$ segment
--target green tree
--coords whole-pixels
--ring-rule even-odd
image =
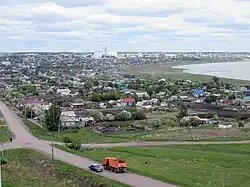
[[[140,120],[147,119],[146,115],[145,114],[142,110],[138,110],[134,112],[132,112],[132,118],[135,120]]]
[[[34,118],[35,117],[35,113],[30,107],[26,107],[23,112],[23,114],[24,114],[26,118]]]
[[[213,81],[216,85],[219,85],[219,78],[215,76],[214,75],[212,79]]]
[[[59,127],[61,111],[59,106],[53,104],[53,105],[52,104],[50,108],[48,108],[50,109],[45,111],[45,121],[46,129],[49,131],[57,131]]]
[[[177,119],[180,119],[188,115],[187,107],[182,104],[179,106],[179,110],[176,116]]]
[[[87,80],[84,84],[84,88],[87,90],[91,90],[89,89],[93,88],[94,85],[92,81],[91,80]]]
[[[83,93],[83,88],[79,88],[78,91],[81,96],[83,96],[84,92]]]
[[[245,122],[241,121],[236,122],[238,123],[238,127],[244,127],[244,123]]]
[[[216,102],[216,96],[212,95],[208,96],[207,96],[204,101],[207,103],[211,103]]]
[[[115,118],[117,119],[115,120],[122,121],[126,121],[130,120],[132,116],[131,113],[125,110],[122,111],[118,114],[117,114]]]
[[[104,116],[102,112],[95,110],[90,112],[90,116],[94,118],[95,121],[100,122],[98,121],[103,121],[104,120]]]
[[[233,93],[229,95],[228,98],[228,99],[233,100],[237,99],[236,98],[235,94]]]
[[[148,87],[146,91],[149,96],[151,97],[153,94],[153,89],[149,87]]]
[[[97,102],[101,101],[101,97],[100,93],[94,93],[91,98],[92,101]]]

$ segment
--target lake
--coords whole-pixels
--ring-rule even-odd
[[[250,80],[250,61],[241,61],[239,62],[229,62],[215,63],[195,64],[186,65],[176,66],[172,67],[175,68],[180,69],[184,69],[184,72],[195,74],[199,74],[210,75],[227,78],[236,79],[246,80]]]

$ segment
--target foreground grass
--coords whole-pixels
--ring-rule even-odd
[[[5,142],[9,140],[9,138],[10,134],[8,128],[3,126],[1,127],[0,128],[0,142]]]
[[[35,151],[31,150],[27,150],[15,149],[17,150],[5,151],[5,157],[8,161],[8,164],[4,165],[2,169],[2,181],[4,187],[83,187],[101,187],[99,186],[108,187],[128,187],[127,185],[116,182],[77,168],[73,166],[57,161],[52,162],[48,157],[41,154]]]
[[[105,149],[85,149],[78,151],[73,151],[66,148],[58,146],[60,148],[73,153],[79,155],[91,158],[97,161],[102,161],[104,157],[111,156],[118,157],[127,161],[129,170],[136,173],[151,177],[155,179],[179,185],[185,187],[244,187],[249,186],[250,182],[249,174],[250,172],[250,161],[249,157],[250,153],[250,145],[246,144],[247,145],[226,145],[180,146],[158,147],[125,147]]]

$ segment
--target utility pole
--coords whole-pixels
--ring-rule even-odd
[[[54,150],[53,139],[52,142],[52,160],[54,160]],[[1,187],[1,186],[0,185],[0,187]]]
[[[1,158],[0,162],[1,160],[0,167],[0,187],[2,187],[2,163],[4,158],[2,157],[4,156],[3,151],[3,143],[1,143]]]
[[[25,119],[26,117],[26,105],[25,107]]]

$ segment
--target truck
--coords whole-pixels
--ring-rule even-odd
[[[108,170],[112,172],[119,173],[124,173],[126,168],[127,168],[127,163],[124,161],[114,157],[106,157],[102,163],[101,165],[103,166],[104,170]]]

